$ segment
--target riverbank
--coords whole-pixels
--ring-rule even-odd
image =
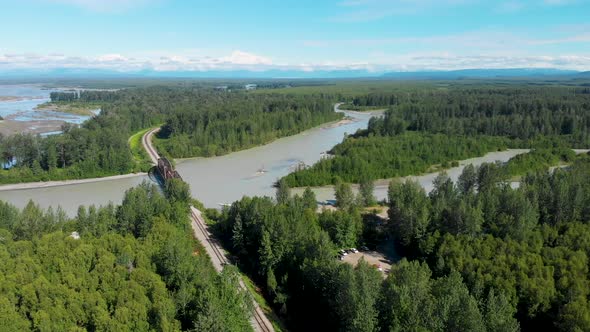
[[[508,150],[497,152],[491,152],[481,157],[466,159],[459,162],[459,166],[449,168],[444,170],[453,182],[457,181],[465,166],[471,164],[477,167],[484,163],[497,162],[505,162],[518,155],[528,153],[531,149],[508,149]],[[379,179],[374,181],[375,188],[374,192],[375,196],[378,200],[386,199],[390,181],[404,181],[409,179],[418,182],[425,190],[428,194],[433,188],[433,183],[435,178],[439,175],[441,170],[418,175],[384,179]],[[334,185],[309,187],[316,195],[318,201],[326,201],[334,199]],[[292,189],[293,194],[303,194],[306,187],[297,187]],[[590,149],[571,149],[577,154],[590,153]],[[359,184],[352,184],[351,187],[356,195],[359,191]],[[549,168],[550,171],[560,167],[566,167],[569,165],[562,165]],[[510,180],[513,186],[518,182],[518,178],[515,178]]]
[[[332,123],[322,127],[322,129],[329,129],[345,125],[355,122],[354,121],[352,118],[346,118],[344,119],[343,119],[334,123]]]
[[[63,186],[82,184],[101,182],[112,181],[131,178],[143,176],[147,175],[147,173],[132,173],[128,174],[111,176],[98,178],[81,179],[73,180],[52,181],[40,182],[33,182],[12,184],[0,185],[0,192],[4,191],[23,190],[45,188]]]
[[[35,97],[29,96],[0,96],[0,102],[15,102],[29,100],[44,99],[44,97],[40,96]]]
[[[384,106],[356,106],[346,103],[340,103],[343,107],[342,111],[357,112],[382,111],[381,112],[387,111],[388,107]]]
[[[276,180],[286,175],[301,162],[310,165],[322,158],[324,153],[340,142],[345,134],[355,132],[360,129],[365,129],[370,118],[381,113],[350,113],[346,112],[345,116],[351,116],[353,120],[331,128],[323,129],[329,122],[298,134],[278,139],[268,144],[218,157],[185,159],[177,162],[177,168],[184,180],[190,184],[193,197],[199,198],[208,207],[216,208],[221,203],[233,202],[244,196],[273,196],[275,191],[273,185]],[[120,202],[126,190],[150,178],[139,173],[126,178],[120,176],[101,178],[94,180],[90,179],[52,182],[52,184],[41,182],[0,186],[0,200],[6,201],[22,208],[31,199],[44,208],[61,206],[70,216],[75,215],[78,205],[102,205],[112,202],[116,204]],[[253,177],[260,168],[267,170],[263,175]]]
[[[134,170],[140,172],[123,175],[117,175],[97,178],[64,180],[41,182],[33,182],[19,183],[0,185],[0,191],[6,192],[16,190],[25,190],[82,184],[97,182],[104,182],[146,175],[145,171],[151,166],[150,161],[143,149],[140,143],[141,139],[148,130],[146,129],[136,133],[129,138],[129,142],[134,158],[138,163],[139,168]],[[19,133],[30,133],[35,134],[52,133],[56,133],[60,131],[62,125],[67,121],[49,120],[18,121],[14,120],[20,116],[22,112],[10,115],[8,119],[0,121],[0,133],[6,136]],[[339,125],[331,127],[345,126],[351,122],[347,121],[334,121],[334,123]],[[246,151],[270,144],[273,142],[249,148],[241,151]],[[204,157],[188,158],[187,160],[195,159]],[[337,110],[337,104],[333,109]],[[311,129],[321,128],[320,126]]]
[[[355,126],[361,122],[359,121],[366,121],[350,116],[346,116],[343,119],[331,121],[303,131],[293,135],[276,138],[266,143],[245,148],[241,150],[231,152],[226,154],[215,156],[203,157],[203,156],[183,158],[174,158],[174,162],[179,164],[196,160],[204,160],[225,157],[238,153],[253,152],[263,147],[274,144],[278,141],[284,140],[299,136],[305,136],[318,130],[329,130],[336,129],[353,125]],[[338,103],[334,105],[334,111],[338,113],[344,113],[357,114],[363,117],[381,116],[383,111],[358,112],[341,110],[337,107],[342,103]],[[343,133],[350,134],[361,128],[356,128],[350,132],[344,131]],[[157,148],[158,145],[158,138],[154,138],[153,142]],[[329,150],[328,148],[324,151],[320,151],[323,153]],[[337,144],[335,142],[330,148]]]
[[[484,163],[494,162],[498,161],[505,162],[517,155],[530,152],[530,149],[507,149],[509,150],[488,153],[481,157],[472,158],[459,161],[459,166],[449,168],[444,170],[453,181],[457,181],[465,166],[470,165],[478,166]],[[409,179],[417,182],[429,193],[433,188],[433,181],[439,175],[440,171],[435,172],[427,173],[420,175],[413,175],[409,176],[385,179],[379,179],[374,181],[375,187],[374,195],[379,200],[386,199],[390,181],[404,181]],[[316,195],[318,201],[326,201],[334,199],[334,185],[312,187],[310,188]],[[305,189],[304,187],[292,188],[293,194],[302,194]],[[353,192],[358,193],[359,189],[358,184],[352,184]]]
[[[91,116],[95,115],[95,112],[102,106],[98,104],[73,102],[74,103],[58,102],[47,102],[38,105],[33,109],[36,110],[51,111],[58,112],[79,115]]]
[[[7,136],[23,133],[26,134],[40,134],[47,133],[56,132],[61,130],[61,126],[66,122],[64,121],[52,120],[41,120],[21,121],[17,121],[5,118],[4,120],[0,121],[0,134]]]

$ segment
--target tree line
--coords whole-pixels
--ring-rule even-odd
[[[118,130],[114,119],[102,118],[98,120],[92,120],[79,127],[71,125],[62,126],[63,134],[44,137],[27,134],[17,134],[12,136],[0,137],[1,160],[4,165],[11,165],[10,169],[0,170],[0,183],[12,183],[98,177],[119,174],[126,174],[136,169],[127,142],[128,137],[125,132]]]
[[[188,218],[190,195],[187,184],[177,180],[170,180],[163,193],[153,185],[146,183],[127,191],[121,206],[80,207],[75,218],[67,218],[61,209],[44,211],[31,201],[22,211],[0,201],[0,256],[3,263],[0,267],[0,331],[27,331],[104,330],[167,331],[184,330],[207,331],[250,331],[251,299],[238,286],[239,273],[230,266],[217,275],[204,251],[192,237]],[[80,237],[73,236],[74,230]]]
[[[442,134],[426,134],[407,132],[402,134],[391,136],[362,136],[346,139],[331,150],[332,157],[322,159],[311,167],[291,173],[285,177],[289,185],[293,187],[335,184],[340,181],[358,183],[364,176],[373,179],[384,179],[419,174],[433,170],[433,166],[447,168],[461,160],[484,154],[488,152],[506,149],[510,145],[506,138],[486,136],[478,137],[450,136]]]
[[[120,95],[116,91],[112,90],[79,90],[81,91],[50,92],[50,98],[51,102],[77,102],[75,101],[84,102],[108,102],[115,101]]]
[[[478,167],[467,166],[454,184],[444,172],[435,179],[433,190],[428,194],[417,182],[391,182],[388,197],[389,220],[375,226],[372,215],[362,213],[362,199],[353,197],[349,184],[340,183],[337,187],[337,211],[316,212],[315,196],[309,188],[301,195],[290,196],[287,181],[280,181],[276,198],[246,197],[220,212],[208,211],[215,222],[215,230],[226,246],[235,256],[240,268],[254,278],[292,330],[387,331],[423,330],[434,331],[517,331],[521,330],[582,331],[590,328],[590,306],[587,301],[590,276],[588,269],[587,225],[590,220],[590,156],[584,155],[575,159],[570,167],[549,172],[544,170],[527,174],[518,188],[511,188],[508,164],[484,164]],[[404,258],[393,265],[386,279],[373,267],[362,260],[356,267],[337,261],[336,256],[339,249],[367,245],[373,232],[382,232],[381,241],[393,241]]]
[[[337,119],[342,116],[333,111],[333,105],[329,99],[314,98],[284,94],[255,94],[234,93],[225,95],[221,98],[217,96],[212,100],[205,99],[201,103],[188,105],[181,102],[176,107],[174,112],[168,117],[159,134],[158,147],[167,154],[176,158],[220,155],[266,143],[278,138],[295,134],[323,123]]]
[[[286,177],[291,186],[323,185],[333,183],[339,178],[356,183],[362,173],[377,178],[409,175],[424,172],[431,166],[439,164],[448,164],[458,159],[475,157],[503,148],[587,148],[590,144],[590,114],[587,110],[590,100],[587,88],[573,87],[535,87],[514,85],[502,88],[460,86],[443,89],[425,88],[414,91],[377,92],[355,97],[352,104],[360,106],[389,106],[383,117],[371,118],[367,129],[349,136],[330,151],[333,158],[323,159],[310,169],[302,170]]]
[[[440,331],[518,331],[520,325],[515,316],[516,308],[501,288],[490,288],[476,292],[470,289],[460,273],[436,274],[426,262],[403,259],[395,264],[386,279],[378,270],[363,260],[356,266],[339,262],[336,258],[338,249],[366,245],[370,241],[369,234],[379,228],[372,221],[373,217],[362,213],[364,193],[355,199],[348,184],[339,184],[337,199],[338,210],[316,213],[317,204],[314,194],[308,187],[302,195],[290,196],[287,184],[284,180],[278,186],[276,200],[266,197],[245,197],[220,213],[216,211],[208,211],[215,224],[214,229],[225,245],[235,256],[239,267],[256,280],[291,330],[362,331],[396,331],[417,330]]]
[[[102,112],[81,125],[64,125],[61,134],[47,137],[23,134],[0,138],[0,155],[7,170],[0,170],[0,183],[7,183],[87,178],[129,173],[145,169],[133,160],[128,141],[129,137],[140,130],[165,124],[156,143],[165,155],[176,157],[205,156],[219,155],[265,143],[277,138],[294,134],[342,116],[333,112],[329,97],[320,96],[238,92],[222,93],[199,87],[194,88],[153,86],[115,91],[83,91],[79,93],[55,92],[53,96],[57,100],[67,100],[70,94],[77,94],[76,102],[100,102]]]
[[[590,217],[590,157],[578,158],[570,168],[530,173],[523,179],[519,188],[512,189],[502,165],[486,164],[479,167],[466,166],[457,183],[453,183],[444,173],[435,180],[433,191],[428,194],[415,182],[392,182],[389,189],[389,231],[407,257],[419,260],[428,265],[435,276],[448,276],[458,272],[473,295],[489,293],[493,290],[495,296],[502,294],[506,310],[514,312],[523,330],[539,330],[582,331],[590,329],[590,307],[587,301],[590,277],[588,267],[589,248],[585,245]]]
[[[587,111],[587,106],[590,101],[590,94],[586,93],[587,88],[573,87],[535,87],[518,85],[501,88],[477,87],[456,87],[445,90],[424,89],[411,95],[404,100],[389,105],[390,109],[384,118],[373,120],[369,128],[369,133],[385,135],[389,132],[392,125],[397,126],[399,121],[403,121],[407,129],[413,131],[473,136],[481,135],[504,136],[514,139],[529,140],[539,137],[559,137],[569,142],[572,148],[589,146],[590,116]],[[394,94],[389,98],[403,98],[404,94]]]

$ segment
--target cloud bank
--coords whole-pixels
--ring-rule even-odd
[[[131,57],[119,54],[106,54],[90,57],[69,56],[61,54],[0,54],[0,71],[74,69],[93,69],[123,72],[134,72],[148,70],[164,72],[197,71],[201,72],[212,71],[235,71],[239,70],[256,71],[281,70],[313,72],[314,71],[362,70],[370,72],[437,70],[450,70],[472,68],[496,69],[501,68],[549,68],[579,70],[590,70],[590,55],[529,56],[531,55],[516,56],[499,54],[467,55],[459,55],[447,52],[421,53],[388,56],[383,54],[374,56],[372,61],[353,62],[329,61],[310,63],[277,63],[269,57],[253,54],[238,49],[230,54],[220,57],[171,55],[146,58]]]

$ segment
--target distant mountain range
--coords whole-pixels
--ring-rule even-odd
[[[0,79],[33,78],[120,78],[221,78],[225,79],[234,78],[260,78],[264,79],[283,78],[295,79],[299,78],[310,79],[314,78],[333,79],[356,78],[391,79],[414,79],[418,80],[439,79],[486,78],[515,78],[520,77],[524,78],[553,77],[590,77],[590,71],[582,72],[548,68],[519,68],[497,69],[467,69],[447,71],[377,72],[372,72],[365,70],[322,70],[314,71],[292,70],[284,70],[276,69],[260,71],[238,70],[185,71],[157,71],[149,69],[138,71],[120,71],[99,69],[77,68],[38,70],[30,69],[10,70],[0,71]]]
[[[546,68],[509,68],[505,69],[467,69],[447,71],[434,71],[412,72],[394,72],[383,74],[384,77],[392,78],[415,79],[448,79],[471,78],[498,78],[521,77],[557,76],[562,76],[579,75],[583,73],[577,71]]]

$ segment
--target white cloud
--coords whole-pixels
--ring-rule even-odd
[[[492,30],[475,31],[461,34],[423,37],[408,37],[380,39],[322,40],[312,40],[302,42],[305,47],[314,48],[328,48],[335,51],[331,53],[336,60],[284,59],[277,61],[266,55],[262,55],[240,50],[220,54],[214,50],[196,49],[178,50],[174,52],[167,50],[130,54],[111,53],[92,56],[77,56],[58,53],[43,54],[25,53],[12,53],[6,50],[0,51],[0,72],[21,69],[33,69],[82,68],[111,70],[125,72],[144,70],[167,71],[222,71],[241,70],[260,71],[273,69],[284,70],[298,70],[310,72],[324,70],[366,70],[372,72],[406,70],[448,70],[466,68],[484,68],[547,67],[580,70],[590,70],[590,48],[571,54],[561,51],[557,52],[553,45],[564,43],[577,43],[585,46],[590,40],[590,34],[586,32],[579,33],[578,27],[567,27],[546,39],[532,39],[523,32],[518,33],[510,31]],[[367,53],[356,58],[342,59],[351,54],[337,52],[343,49],[366,49]]]
[[[246,65],[271,65],[273,61],[269,58],[249,53],[237,50],[233,52],[230,56],[222,57],[221,61],[233,64]]]
[[[400,37],[373,39],[338,39],[316,40],[305,40],[300,43],[304,46],[311,48],[364,48],[371,47],[405,49],[422,49],[454,51],[463,54],[471,52],[482,53],[494,53],[499,51],[516,54],[540,53],[534,50],[541,46],[546,46],[571,43],[586,47],[590,41],[590,33],[578,26],[550,28],[546,33],[552,37],[531,37],[529,31],[521,30],[509,30],[492,28],[447,35],[435,35],[423,37]],[[562,51],[554,48],[553,52]]]
[[[173,55],[150,58],[138,58],[115,54],[109,54],[93,57],[81,57],[61,55],[15,54],[0,54],[0,71],[27,69],[44,70],[62,68],[81,68],[111,70],[125,72],[144,70],[167,71],[203,71],[220,70],[224,71],[239,70],[261,71],[273,69],[278,70],[297,70],[309,72],[324,70],[366,70],[370,72],[432,70],[449,70],[469,68],[554,68],[580,70],[590,70],[590,54],[562,55],[532,55],[496,52],[468,55],[445,51],[408,53],[404,54],[379,52],[372,54],[367,61],[330,61],[287,63],[273,63],[269,58],[241,51],[234,51],[230,55],[218,57]]]
[[[465,56],[450,54],[445,55],[432,55],[401,57],[392,57],[388,61],[398,61],[404,64],[404,70],[420,70],[424,69],[441,70],[449,70],[471,68],[497,69],[500,68],[550,68],[580,70],[590,70],[590,54],[586,55],[541,56],[522,56],[500,55],[481,55]]]
[[[99,56],[95,59],[100,62],[125,62],[129,61],[129,59],[119,54],[107,54]]]
[[[60,54],[50,54],[46,55],[34,54],[20,54],[10,53],[0,54],[0,70],[21,69],[80,68],[107,69],[121,71],[131,71],[145,69],[151,69],[162,71],[195,70],[199,71],[208,70],[228,70],[241,69],[256,70],[273,66],[272,60],[267,57],[239,50],[235,50],[228,55],[217,57],[193,55],[189,54],[177,55],[163,53],[156,57],[152,51],[152,56],[142,57],[132,57],[119,54],[107,54],[91,57],[68,56]]]

